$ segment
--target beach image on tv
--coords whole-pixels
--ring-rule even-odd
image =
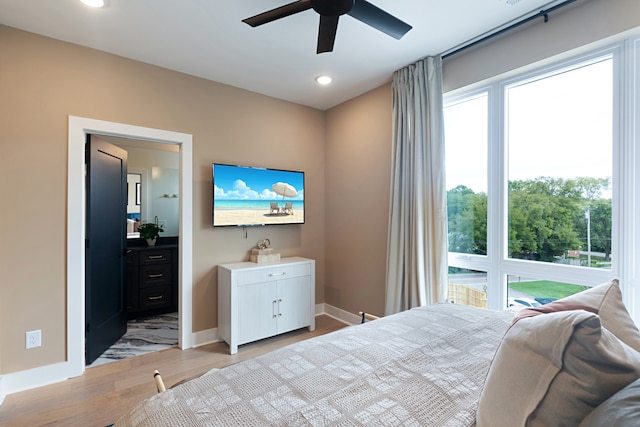
[[[233,165],[213,164],[213,226],[263,225],[276,224],[304,224],[304,172],[248,167]]]

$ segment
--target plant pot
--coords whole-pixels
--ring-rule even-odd
[[[151,239],[146,239],[147,245],[151,247],[156,245],[155,244],[157,239],[158,238],[155,238]]]

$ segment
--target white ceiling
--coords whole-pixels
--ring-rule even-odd
[[[427,56],[446,52],[498,27],[559,3],[551,0],[369,0],[373,4],[413,26],[401,40],[396,40],[348,16],[340,17],[334,52],[316,55],[318,16],[312,9],[256,28],[251,27],[240,20],[288,3],[293,0],[109,0],[106,8],[92,9],[76,0],[0,0],[0,23],[66,41],[282,99],[324,110],[368,91],[390,81],[394,71]],[[329,74],[335,79],[329,87],[321,87],[314,80],[319,74]]]

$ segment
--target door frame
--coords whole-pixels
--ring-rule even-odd
[[[63,376],[70,377],[82,375],[85,369],[84,357],[85,329],[85,241],[85,165],[84,154],[87,134],[130,138],[180,146],[179,157],[180,177],[179,224],[179,348],[184,349],[193,347],[192,332],[192,302],[193,288],[192,274],[193,162],[193,143],[191,134],[163,130],[73,116],[69,116],[68,153],[67,245],[67,359]]]

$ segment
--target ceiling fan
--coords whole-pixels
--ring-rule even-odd
[[[297,13],[312,9],[320,15],[317,49],[317,53],[329,52],[333,50],[339,17],[346,14],[396,39],[401,38],[413,27],[365,0],[300,0],[242,20],[253,28]]]

